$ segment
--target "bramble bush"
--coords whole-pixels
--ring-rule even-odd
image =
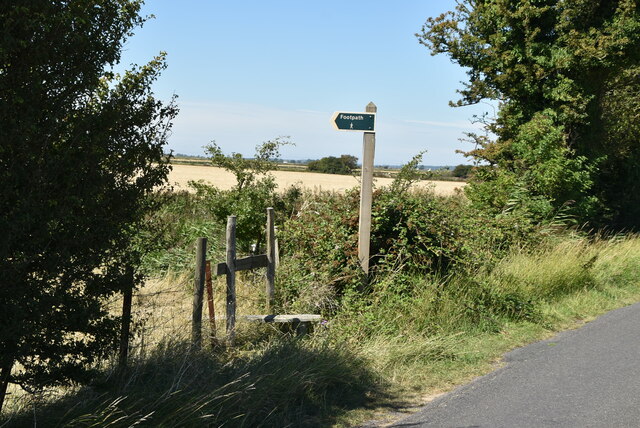
[[[515,214],[491,216],[478,211],[461,195],[449,197],[436,196],[432,191],[414,191],[396,192],[393,187],[378,189],[374,192],[371,235],[370,292],[374,292],[376,283],[393,274],[393,287],[399,294],[408,293],[415,285],[414,276],[446,276],[456,272],[471,272],[490,266],[505,255],[512,247],[526,245],[531,240],[535,227],[528,217]],[[306,194],[300,210],[286,222],[279,237],[282,257],[294,276],[278,279],[281,303],[286,305],[296,301],[308,285],[331,287],[329,294],[337,299],[351,290],[357,289],[362,280],[357,255],[359,192],[355,189],[345,194],[323,193]],[[334,302],[330,307],[337,307],[339,303]]]

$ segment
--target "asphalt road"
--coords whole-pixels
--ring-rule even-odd
[[[562,333],[551,339],[533,344],[506,354],[504,367],[433,401],[417,413],[395,423],[392,427],[509,427],[640,427],[640,303],[610,312],[578,329]]]

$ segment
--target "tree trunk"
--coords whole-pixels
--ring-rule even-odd
[[[4,361],[0,370],[0,414],[1,414],[6,395],[7,390],[10,378],[11,371],[14,363],[12,358],[11,358]]]
[[[132,266],[127,266],[126,275],[127,284],[123,294],[123,298],[122,321],[120,337],[119,354],[118,367],[121,372],[125,370],[127,366],[130,332],[133,289],[135,285],[134,270]]]

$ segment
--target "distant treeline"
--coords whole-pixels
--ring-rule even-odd
[[[314,164],[309,170],[317,171],[319,170],[311,168],[317,168],[319,164],[321,168],[325,168],[329,170],[335,169],[336,165],[343,163],[347,166],[352,165],[351,158],[356,162],[352,169],[356,169],[360,166],[355,156],[343,154],[338,158],[331,156],[318,159],[276,159],[276,162],[284,164],[290,164],[310,166],[310,164]],[[450,171],[452,176],[457,177],[466,178],[473,166],[469,165],[460,164],[456,166],[448,165],[418,165],[418,169],[424,171],[446,170]],[[208,157],[201,155],[191,155],[180,153],[173,154],[173,160],[179,162],[182,160],[198,160],[209,161]],[[403,165],[388,164],[379,164],[374,167],[378,169],[399,170]],[[332,172],[339,174],[350,172]],[[332,173],[327,171],[319,171],[323,172]]]

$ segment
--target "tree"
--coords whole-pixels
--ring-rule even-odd
[[[189,184],[196,189],[197,195],[208,207],[222,225],[226,224],[227,217],[231,215],[237,215],[236,235],[241,251],[250,252],[253,246],[258,252],[264,236],[266,220],[266,208],[284,209],[288,202],[292,202],[300,196],[299,188],[291,187],[288,192],[281,196],[276,193],[277,185],[274,178],[269,172],[277,169],[277,160],[280,156],[280,147],[294,144],[285,137],[278,137],[256,146],[255,157],[246,159],[241,153],[233,153],[225,155],[219,145],[214,141],[205,147],[206,151],[210,156],[212,165],[225,169],[235,175],[236,185],[227,191],[203,183],[193,182]]]
[[[526,0],[466,0],[459,2],[455,10],[427,20],[417,38],[435,54],[444,53],[467,70],[469,80],[460,92],[462,98],[452,105],[463,106],[490,99],[500,102],[496,119],[485,122],[488,133],[496,136],[495,141],[485,135],[469,135],[478,148],[466,154],[482,161],[475,173],[474,183],[469,188],[469,195],[475,202],[498,211],[517,198],[525,206],[532,201],[543,217],[574,200],[573,213],[582,219],[626,226],[640,226],[640,215],[628,216],[629,211],[639,214],[640,192],[626,192],[626,197],[620,198],[621,189],[635,189],[640,151],[638,127],[628,126],[638,114],[638,100],[626,96],[637,94],[639,89],[638,66],[640,55],[640,21],[637,0]],[[624,128],[629,131],[623,137],[619,131]]]
[[[338,158],[331,156],[322,158],[319,160],[309,162],[308,169],[310,171],[333,174],[341,174],[346,175],[351,173],[357,166],[357,159],[355,156],[343,154]]]
[[[178,113],[174,101],[164,105],[153,97],[150,86],[165,66],[162,54],[145,65],[117,75],[111,70],[119,61],[123,43],[144,20],[139,15],[141,2],[136,0],[74,1],[35,0],[30,2],[3,2],[0,8],[0,26],[3,36],[0,45],[0,126],[2,137],[0,148],[0,228],[3,232],[0,241],[0,410],[8,383],[17,383],[27,390],[87,379],[93,362],[113,351],[119,320],[106,312],[106,299],[132,285],[127,272],[136,257],[129,238],[149,208],[144,196],[165,182],[169,170],[168,159],[163,153],[172,118]]]
[[[472,171],[473,167],[474,166],[470,165],[459,164],[453,169],[452,174],[454,177],[463,178],[465,179],[468,178]]]

